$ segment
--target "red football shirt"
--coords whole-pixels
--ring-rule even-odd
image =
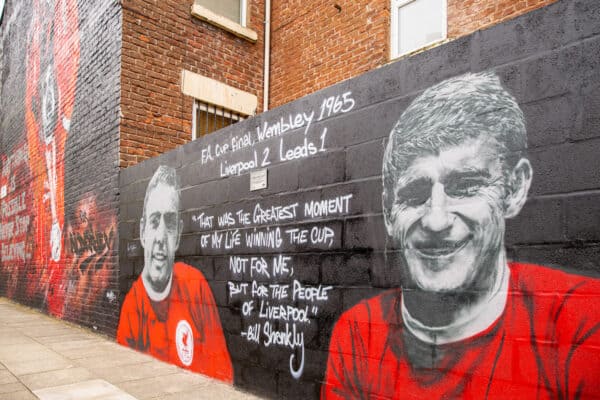
[[[148,297],[140,275],[124,299],[117,334],[117,341],[122,344],[152,355],[160,359],[197,372],[231,383],[233,382],[233,371],[215,302],[210,288],[202,273],[188,265],[180,262],[174,264],[171,291],[168,297],[163,301],[155,302]]]
[[[327,370],[321,393],[322,399],[427,399],[450,398],[481,399],[543,399],[600,398],[600,281],[532,265],[512,263],[506,307],[500,318],[485,331],[462,341],[436,346],[418,340],[404,328],[400,310],[401,290],[394,289],[355,305],[341,316],[332,333]]]

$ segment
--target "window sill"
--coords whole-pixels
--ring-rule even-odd
[[[395,55],[390,55],[390,62],[396,61],[402,58],[409,57],[421,53],[449,42],[452,39],[446,38],[442,38],[431,42],[419,48],[402,53]]]
[[[224,17],[213,12],[208,9],[197,4],[192,5],[191,14],[195,17],[221,28],[253,43],[257,42],[257,33],[253,30],[242,26]]]

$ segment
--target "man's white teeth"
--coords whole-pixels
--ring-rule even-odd
[[[449,242],[441,243],[426,245],[417,246],[416,250],[423,255],[430,257],[440,257],[450,255],[454,253],[464,246],[470,239],[472,237],[468,236],[465,239],[453,242]]]

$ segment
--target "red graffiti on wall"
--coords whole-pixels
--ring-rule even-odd
[[[1,166],[0,183],[0,257],[2,277],[1,287],[5,289],[7,296],[13,297],[17,291],[19,282],[25,279],[25,267],[30,261],[32,257],[31,218],[29,211],[32,205],[32,196],[28,186],[18,184],[22,182],[28,182],[30,178],[27,162],[28,152],[26,142],[14,148],[12,154],[8,156],[4,155],[0,157]]]
[[[90,304],[97,304],[104,296],[109,286],[114,269],[112,267],[110,255],[113,249],[116,235],[116,220],[114,215],[103,218],[98,209],[95,196],[88,195],[79,201],[66,230],[66,247],[70,258],[65,276],[66,288],[64,307],[64,315],[82,317]]]
[[[35,249],[32,262],[33,267],[28,278],[27,295],[32,296],[42,294],[49,312],[62,317],[65,289],[62,284],[67,263],[65,252],[63,248],[64,218],[64,151],[74,105],[77,74],[80,59],[77,8],[76,0],[58,0],[54,2],[34,1],[27,59],[25,107],[25,126],[29,152],[29,162],[32,178],[33,206],[35,239]]]

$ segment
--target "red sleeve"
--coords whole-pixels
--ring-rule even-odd
[[[195,325],[198,332],[203,332],[204,337],[204,341],[201,348],[197,351],[191,369],[196,371],[216,378],[228,383],[233,383],[233,368],[223,332],[221,323],[216,304],[210,287],[204,277],[201,274],[198,278],[198,288],[195,307],[191,310]]]

